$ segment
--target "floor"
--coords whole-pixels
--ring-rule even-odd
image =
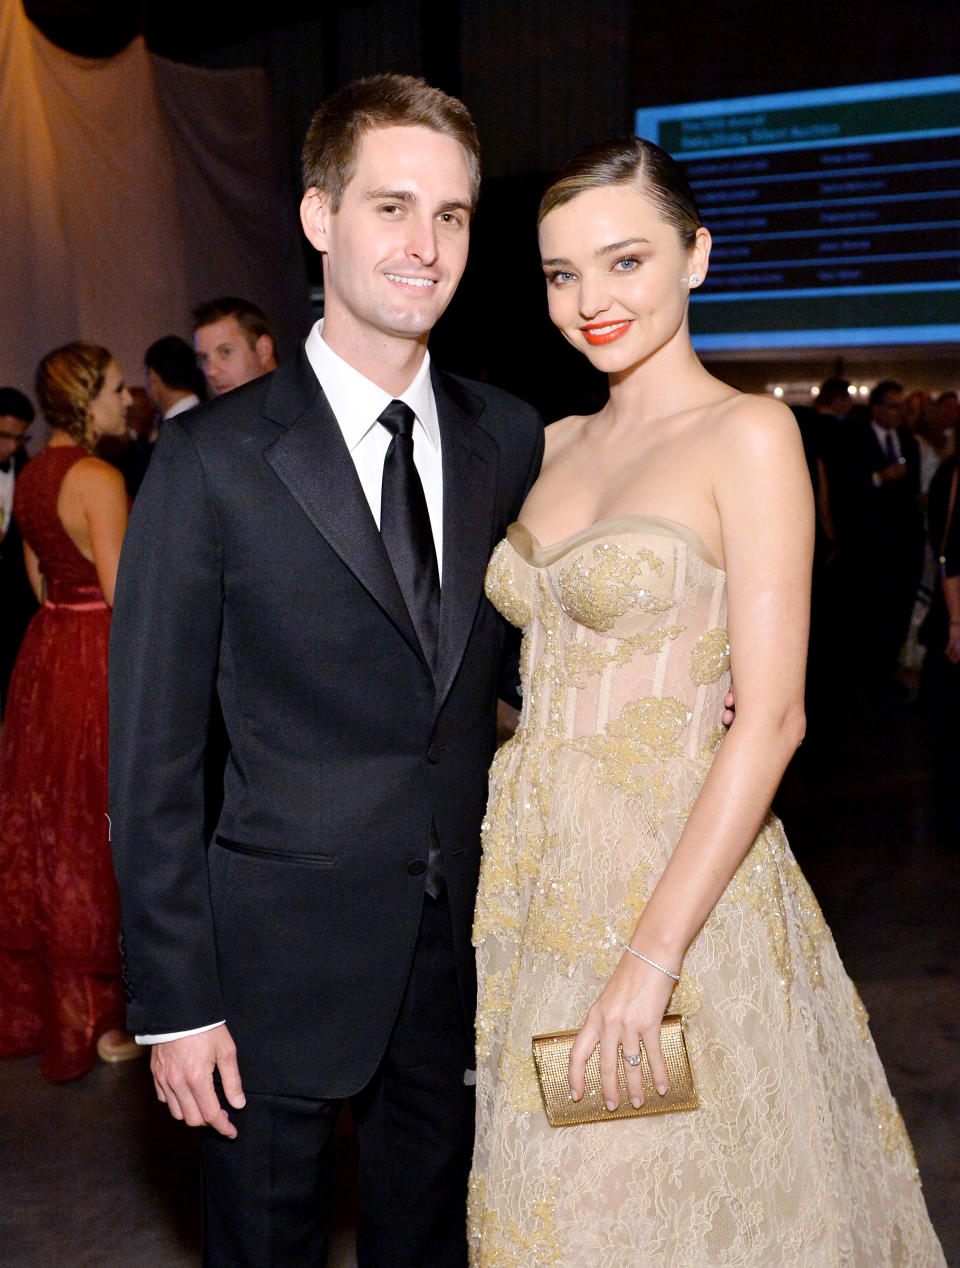
[[[870,1012],[873,1033],[913,1139],[931,1215],[950,1265],[960,1266],[960,1085],[960,856],[934,842],[928,750],[918,709],[893,703],[882,708],[845,710],[841,716],[817,721],[786,780],[777,804],[802,865],[820,899],[848,969]],[[34,1059],[0,1062],[0,1265],[22,1268],[185,1268],[199,1264],[199,1171],[195,1137],[154,1101],[146,1061],[115,1067],[100,1065],[75,1084],[56,1087],[45,1084]],[[348,1219],[331,1256],[331,1266],[347,1268],[354,1263]]]

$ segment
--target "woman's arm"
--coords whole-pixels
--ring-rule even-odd
[[[960,575],[944,576],[941,580],[941,587],[948,614],[948,637],[945,649],[945,654],[948,660],[954,664],[960,663]]]
[[[39,566],[38,556],[24,539],[22,544],[25,569],[32,590],[39,604],[43,603],[45,599],[45,581]]]
[[[714,907],[753,842],[786,767],[804,732],[803,694],[813,537],[812,491],[793,415],[774,402],[746,397],[730,408],[713,480],[727,570],[731,667],[737,694],[736,715],[688,819],[677,846],[633,933],[631,946],[672,973],[678,973],[686,949]],[[571,1055],[571,1087],[576,1098],[582,1095],[584,1063],[599,1042],[605,1101],[617,1105],[617,1045],[632,1054],[642,1038],[658,1090],[668,1085],[659,1042],[659,1025],[674,985],[669,976],[626,952],[587,1018]],[[628,1067],[627,1082],[633,1102],[643,1099],[641,1072]]]
[[[93,458],[77,464],[75,468],[76,489],[85,518],[90,547],[100,586],[107,602],[112,607],[120,553],[128,517],[128,500],[122,475],[117,469],[99,459]]]

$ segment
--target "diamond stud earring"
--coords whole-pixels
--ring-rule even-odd
[[[693,273],[688,277],[688,282],[691,289],[699,286],[702,281],[701,275],[697,273]]]

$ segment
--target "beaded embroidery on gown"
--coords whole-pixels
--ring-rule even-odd
[[[531,1035],[578,1027],[615,966],[675,845],[724,733],[720,716],[729,684],[725,576],[692,530],[657,517],[631,516],[595,525],[550,548],[541,548],[525,527],[514,523],[492,557],[485,586],[494,605],[524,632],[521,722],[493,765],[474,936],[478,952],[478,1120],[470,1203],[471,1263],[477,1268],[561,1265],[582,1268],[756,1266],[821,1268],[943,1265],[945,1260],[927,1214],[910,1143],[868,1031],[866,1012],[843,968],[819,908],[772,814],[687,953],[669,1010],[682,1013],[700,1104],[698,1111],[556,1129],[546,1123],[530,1052]]]

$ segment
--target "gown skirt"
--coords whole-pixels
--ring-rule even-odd
[[[546,1122],[531,1055],[532,1035],[577,1028],[613,970],[677,841],[724,735],[720,717],[730,681],[725,576],[698,535],[682,525],[649,516],[630,516],[595,526],[546,549],[522,526],[512,525],[489,565],[486,591],[499,610],[525,633],[521,664],[524,705],[517,734],[499,751],[492,770],[474,940],[478,950],[477,1129],[470,1198],[470,1248],[473,1268],[627,1268],[751,1266],[823,1268],[942,1266],[946,1262],[926,1212],[913,1152],[868,1029],[866,1013],[777,819],[771,815],[688,951],[668,1011],[681,1012],[700,1105],[693,1111],[555,1129]]]

